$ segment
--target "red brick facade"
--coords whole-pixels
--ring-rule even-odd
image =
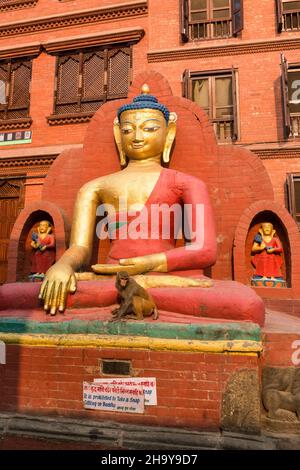
[[[30,94],[30,108],[32,143],[17,145],[2,146],[0,150],[0,177],[25,175],[24,197],[25,207],[46,194],[43,190],[44,178],[57,155],[66,148],[77,147],[79,154],[89,125],[87,121],[70,124],[50,125],[46,118],[53,113],[55,78],[55,51],[62,51],[75,44],[82,46],[92,40],[99,44],[111,37],[111,44],[139,29],[145,33],[133,41],[132,70],[132,81],[143,71],[159,71],[168,81],[174,95],[182,97],[182,77],[184,70],[188,69],[192,72],[217,71],[235,68],[237,75],[237,91],[239,139],[232,144],[236,147],[245,146],[257,154],[261,162],[256,162],[255,200],[274,199],[283,206],[287,204],[285,186],[287,173],[300,172],[299,154],[300,148],[298,138],[284,139],[281,85],[280,53],[284,53],[289,63],[300,63],[299,32],[277,32],[275,2],[267,0],[244,0],[244,29],[235,37],[189,41],[183,44],[180,34],[180,0],[171,0],[161,4],[158,10],[156,0],[130,2],[125,0],[117,2],[112,0],[67,2],[39,0],[1,9],[0,59],[31,56],[33,61]],[[219,233],[219,256],[227,260],[231,256],[232,240],[222,239],[230,226],[241,217],[245,207],[236,208],[234,220],[231,216],[233,207],[226,205],[222,194],[223,212],[228,214],[226,225]],[[235,188],[234,195],[244,188],[246,192],[253,191],[254,185],[247,179],[248,171],[245,164],[243,171],[239,171],[240,163],[236,160],[236,168],[226,167],[225,156],[223,170],[227,174],[228,184]],[[231,270],[221,266],[214,271],[220,278],[232,278]],[[214,179],[211,161],[207,160],[207,173],[202,176],[209,185]],[[86,140],[86,148],[90,151],[95,137],[90,134],[94,129],[90,125]],[[222,154],[226,155],[226,146],[218,144]],[[212,198],[217,197],[212,184],[211,190]],[[229,146],[227,151],[233,158],[234,152]],[[19,130],[18,125],[11,130]]]
[[[112,420],[122,422],[149,425],[169,426],[217,430],[220,426],[222,397],[230,377],[238,370],[256,370],[258,375],[258,360],[256,356],[247,356],[195,353],[188,353],[140,350],[134,351],[116,349],[90,348],[24,347],[10,345],[7,349],[7,361],[10,367],[0,368],[1,411],[16,411],[22,413],[35,413],[40,415],[77,417],[89,419]],[[82,391],[83,381],[92,382],[97,377],[103,377],[100,372],[101,359],[112,358],[122,360],[130,360],[132,364],[132,375],[142,377],[156,377],[158,402],[156,406],[146,406],[144,415],[83,410],[82,403]]]

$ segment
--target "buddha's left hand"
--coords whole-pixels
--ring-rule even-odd
[[[163,272],[167,272],[167,261],[166,257],[164,253],[153,254],[125,259],[120,259],[119,264],[97,264],[92,266],[93,271],[99,274],[115,274],[121,271],[127,271],[129,275],[143,274],[150,271]]]

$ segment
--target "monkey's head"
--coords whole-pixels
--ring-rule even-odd
[[[128,282],[129,282],[129,275],[127,271],[120,271],[117,275],[116,282],[123,288],[125,288],[126,287]]]

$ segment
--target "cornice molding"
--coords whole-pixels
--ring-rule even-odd
[[[271,159],[287,159],[294,158],[292,159],[299,158],[300,156],[300,142],[299,144],[299,148],[287,149],[283,149],[279,148],[275,149],[268,149],[252,150],[250,151],[257,155],[260,159],[264,160]]]
[[[32,118],[19,118],[21,119],[1,120],[0,121],[0,131],[17,130],[22,129],[26,129],[30,127],[32,122]]]
[[[36,56],[40,54],[41,48],[41,44],[39,43],[30,43],[32,44],[17,46],[0,49],[0,59],[12,58],[19,57]]]
[[[96,34],[90,35],[80,36],[65,38],[57,40],[52,40],[41,44],[47,53],[54,53],[59,51],[64,50],[76,49],[86,47],[98,46],[128,42],[137,42],[143,37],[145,32],[143,28],[137,28],[133,29],[127,28],[129,29],[122,29],[111,32],[108,32],[95,35]]]
[[[47,121],[49,125],[53,126],[54,125],[60,125],[71,124],[84,123],[89,122],[95,113],[96,111],[93,112],[85,113],[72,114],[68,115],[67,114],[63,115],[51,115],[47,117]]]
[[[114,6],[102,8],[83,10],[69,14],[63,15],[56,15],[45,17],[43,17],[28,21],[21,21],[13,23],[8,23],[0,25],[0,37],[4,37],[16,35],[26,34],[34,32],[58,29],[73,26],[103,22],[143,16],[148,13],[148,8],[147,1],[141,1],[124,4],[119,4]]]
[[[191,48],[186,48],[158,51],[150,51],[147,55],[149,63],[193,59],[237,55],[258,53],[262,53],[278,51],[300,49],[300,37],[295,38],[290,38],[273,40],[250,42],[243,42],[228,44],[223,44],[211,46],[202,46]]]
[[[37,167],[45,169],[45,170],[49,168],[57,157],[57,153],[52,155],[42,156],[35,156],[13,157],[4,157],[0,158],[0,174],[3,175],[3,173],[7,174],[7,170],[12,171],[17,173],[20,170],[28,169],[33,167]]]
[[[6,11],[9,10],[13,10],[27,8],[34,7],[36,4],[38,0],[9,0],[2,4],[0,6],[0,12]]]

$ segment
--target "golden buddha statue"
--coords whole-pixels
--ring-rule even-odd
[[[170,279],[169,286],[181,286],[181,288],[171,287],[172,293],[163,288],[155,290],[162,300],[158,307],[168,311],[200,316],[198,309],[215,318],[228,318],[254,321],[263,324],[264,309],[261,301],[252,290],[235,282],[216,281],[211,289],[201,289],[212,285],[211,281],[201,284],[202,269],[215,264],[217,251],[214,219],[209,197],[205,184],[196,177],[166,168],[175,138],[177,117],[149,93],[148,85],[143,85],[141,94],[134,98],[132,103],[123,105],[118,111],[118,117],[114,122],[114,136],[123,169],[110,175],[98,178],[84,185],[80,190],[76,201],[69,249],[62,256],[47,272],[38,297],[44,301],[44,309],[54,315],[65,310],[68,294],[77,291],[78,270],[90,263],[95,227],[96,214],[100,206],[106,210],[110,236],[111,227],[115,227],[111,242],[107,263],[92,266],[93,271],[102,279],[125,269],[130,275],[152,274],[148,287],[169,285],[162,280],[162,275],[169,273],[181,276],[181,283]],[[147,222],[153,222],[153,207],[168,208],[176,206],[183,209],[184,246],[176,246],[176,215],[170,218],[168,228],[159,215],[154,235]],[[141,229],[143,225],[147,226],[139,238],[133,232],[132,227]],[[103,282],[102,291],[111,289],[114,282]],[[132,207],[138,215],[132,216]],[[154,274],[158,274],[156,282]],[[211,293],[204,294],[205,290]]]

